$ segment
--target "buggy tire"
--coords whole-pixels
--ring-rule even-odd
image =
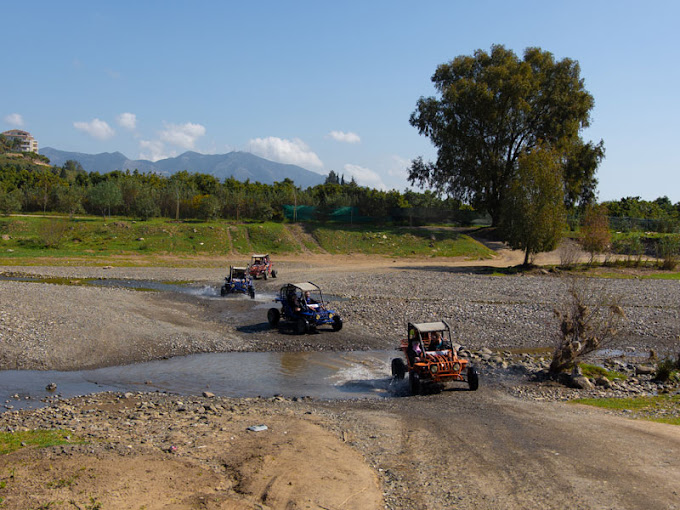
[[[226,296],[227,292],[226,287],[224,286],[222,286],[220,291],[220,295],[223,297]]]
[[[422,386],[419,375],[414,372],[409,372],[409,384],[411,395],[415,396],[420,395],[422,390]]]
[[[266,280],[267,280],[268,276],[266,271],[262,273],[263,279]]]
[[[278,309],[274,308],[270,308],[267,314],[267,316],[268,322],[271,327],[275,327],[278,325],[280,318],[280,312]]]
[[[308,330],[308,324],[306,320],[301,317],[296,320],[294,325],[295,333],[299,335],[304,335]]]
[[[251,299],[255,299],[255,292],[254,288],[251,287],[248,291],[248,293]]]
[[[405,376],[407,370],[404,361],[400,358],[394,358],[391,363],[391,367],[392,375],[395,379],[400,380],[404,380]]]
[[[333,321],[332,326],[333,331],[339,331],[342,329],[343,325],[342,319],[338,316],[337,315],[333,317]]]
[[[469,366],[467,370],[467,380],[470,391],[476,391],[479,386],[479,377],[477,369],[473,366]]]
[[[272,270],[271,272],[271,276],[274,278],[278,277],[277,276],[277,272],[276,270]]]

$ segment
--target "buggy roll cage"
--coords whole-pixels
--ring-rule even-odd
[[[429,334],[435,332],[445,333],[448,338],[443,338],[444,342],[452,346],[453,346],[450,327],[446,321],[437,321],[439,322],[423,323],[408,323],[408,337],[407,341],[409,345],[414,340],[418,341],[423,353],[427,351],[423,342],[423,334],[425,333]]]

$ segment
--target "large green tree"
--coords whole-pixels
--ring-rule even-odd
[[[438,148],[436,162],[425,162],[421,157],[413,161],[409,173],[409,180],[413,183],[433,188],[489,212],[494,224],[498,224],[506,193],[517,173],[519,155],[535,147],[542,140],[559,153],[563,178],[565,205],[570,206],[581,198],[588,199],[596,186],[595,170],[603,154],[602,144],[585,143],[580,137],[579,132],[589,125],[589,115],[594,103],[592,95],[585,90],[578,62],[567,58],[557,61],[551,53],[537,48],[527,48],[522,59],[502,45],[494,45],[489,53],[479,49],[471,56],[460,56],[438,67],[431,79],[438,93],[437,97],[421,97],[409,121]]]
[[[518,169],[516,178],[510,183],[502,209],[501,224],[504,236],[511,248],[524,250],[525,254],[524,266],[528,264],[532,255],[538,253],[555,249],[561,240],[566,223],[565,207],[563,201],[562,176],[558,154],[547,145],[541,144],[529,151],[523,152],[518,159]]]

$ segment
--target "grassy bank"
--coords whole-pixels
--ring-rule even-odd
[[[571,403],[589,405],[602,408],[624,412],[633,417],[664,423],[675,425],[680,425],[680,395],[659,395],[657,396],[650,396],[630,398],[600,398],[578,399],[571,401]]]
[[[336,225],[266,223],[202,222],[176,221],[158,219],[142,222],[121,218],[113,218],[106,221],[99,217],[85,217],[70,219],[57,217],[17,216],[0,218],[0,264],[13,265],[44,263],[46,258],[57,262],[63,259],[78,259],[79,263],[97,263],[112,258],[129,263],[165,265],[164,258],[222,258],[230,256],[249,256],[253,253],[292,254],[316,253],[380,255],[394,257],[465,257],[471,259],[490,258],[493,252],[468,236],[450,229],[436,228],[381,227],[369,226],[355,227]]]

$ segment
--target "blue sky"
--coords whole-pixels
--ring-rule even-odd
[[[596,98],[590,128],[583,133],[585,140],[604,141],[607,155],[598,172],[600,201],[637,195],[649,201],[664,195],[680,203],[679,102],[680,62],[680,1],[579,1],[561,2],[499,1],[457,2],[348,1],[344,2],[185,2],[173,1],[57,2],[40,0],[27,3],[7,2],[2,4],[3,68],[0,84],[0,130],[20,128],[30,131],[43,147],[90,153],[120,151],[130,158],[158,159],[191,150],[208,154],[242,150],[325,174],[332,170],[370,186],[402,190],[407,186],[406,167],[415,156],[435,157],[434,147],[407,122],[419,97],[434,94],[430,79],[438,64],[500,43],[520,54],[531,45],[579,61],[586,89]]]

